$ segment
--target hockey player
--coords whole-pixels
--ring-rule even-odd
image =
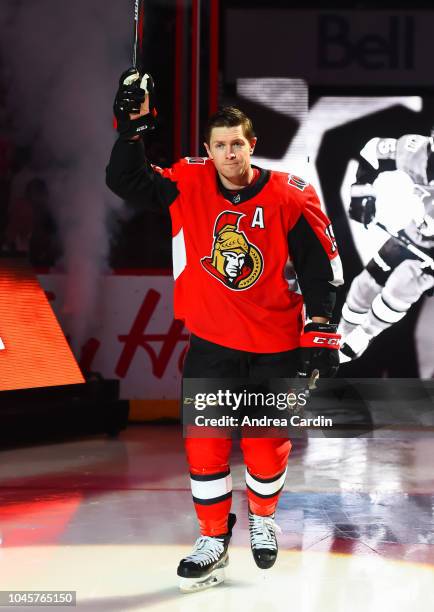
[[[434,243],[434,204],[433,137],[409,134],[396,139],[388,138],[375,138],[370,140],[362,150],[356,183],[351,186],[350,218],[364,224],[365,228],[376,220],[378,204],[376,192],[394,188],[395,193],[381,205],[388,208],[390,223],[394,223],[399,203],[407,207],[410,219],[394,237],[389,238],[360,274],[353,280],[342,311],[339,329],[343,339],[339,360],[344,363],[361,356],[373,339],[384,330],[403,318],[411,306],[425,293],[431,291],[434,285],[433,265]]]
[[[314,189],[300,178],[280,172],[271,172],[251,165],[251,157],[257,142],[250,119],[235,107],[224,108],[211,117],[207,125],[204,144],[208,157],[185,158],[166,170],[153,166],[146,160],[142,133],[154,128],[151,79],[131,83],[129,72],[121,77],[114,107],[120,136],[114,145],[107,171],[107,185],[120,197],[151,209],[169,208],[172,221],[173,247],[173,270],[175,282],[175,317],[183,320],[191,335],[183,373],[186,378],[225,378],[248,377],[259,379],[295,376],[300,367],[298,349],[302,345],[302,371],[308,375],[317,368],[322,376],[334,375],[338,364],[338,338],[335,325],[329,324],[335,300],[335,288],[342,283],[342,269],[330,222],[322,211]],[[227,549],[236,517],[230,513],[232,489],[229,461],[232,438],[213,437],[205,438],[187,437],[185,441],[193,498],[201,533],[190,555],[181,560],[178,569],[181,589],[188,592],[218,584],[223,578],[223,569],[228,559]],[[245,462],[251,546],[255,561],[260,568],[269,568],[274,564],[277,554],[275,511],[279,495],[283,487],[291,444],[288,438],[245,438],[241,442]],[[303,295],[290,290],[283,274],[289,254],[294,264]],[[303,313],[304,304],[311,320],[305,321]]]

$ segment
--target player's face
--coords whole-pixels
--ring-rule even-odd
[[[206,149],[209,156],[214,162],[217,171],[227,179],[237,182],[242,177],[248,175],[250,168],[250,159],[256,142],[256,138],[249,141],[244,135],[242,125],[234,127],[214,127],[211,132],[209,145],[205,144]]]

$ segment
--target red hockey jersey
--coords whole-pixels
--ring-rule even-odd
[[[301,179],[290,174],[260,169],[259,177],[255,182],[236,193],[226,190],[221,183],[212,161],[205,158],[185,158],[167,170],[145,164],[143,144],[118,142],[114,148],[107,174],[108,185],[122,197],[141,201],[150,208],[169,206],[172,222],[173,248],[173,264],[175,283],[175,317],[183,320],[190,331],[200,337],[223,346],[251,352],[268,353],[290,350],[299,346],[299,336],[303,326],[303,302],[309,315],[330,317],[333,304],[333,288],[342,283],[342,270],[330,221],[323,212],[314,189]],[[295,268],[302,293],[290,289],[284,273],[289,256]]]

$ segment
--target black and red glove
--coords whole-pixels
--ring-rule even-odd
[[[310,378],[314,370],[318,370],[319,376],[324,378],[336,376],[339,366],[339,352],[341,335],[337,333],[337,324],[319,323],[310,322],[306,325],[300,339],[300,370],[299,375],[305,377]]]
[[[121,75],[118,89],[114,103],[115,126],[122,139],[130,139],[135,136],[142,136],[156,128],[156,121],[157,113],[155,105],[155,88],[153,78],[148,73],[141,76],[134,68],[130,68]],[[149,112],[142,114],[137,119],[131,119],[130,114],[140,114],[142,105],[146,96],[149,96]]]

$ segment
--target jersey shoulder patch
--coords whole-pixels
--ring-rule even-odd
[[[209,158],[201,157],[185,157],[184,159],[186,164],[189,165],[205,165],[209,160],[210,162]]]
[[[289,175],[288,173],[288,185],[289,185],[296,188],[301,191],[305,191],[304,190],[309,184],[308,182],[301,178],[297,176],[290,173]]]

